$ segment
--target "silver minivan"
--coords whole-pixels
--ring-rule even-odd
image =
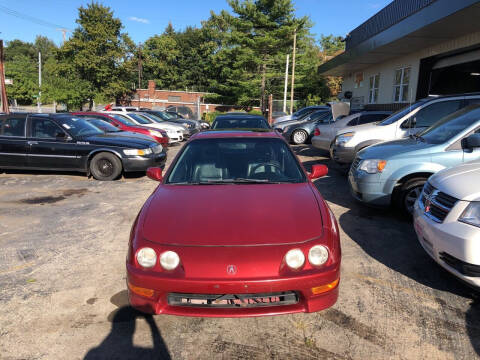
[[[468,105],[476,103],[480,103],[480,95],[476,94],[464,94],[452,96],[436,96],[423,99],[396,112],[381,122],[344,128],[337,134],[330,150],[331,157],[336,163],[347,164],[351,163],[356,156],[357,152],[369,146],[383,142],[405,138],[417,133],[429,127],[442,118]]]

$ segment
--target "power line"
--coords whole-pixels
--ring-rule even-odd
[[[2,5],[0,5],[0,12],[2,12],[15,17],[32,22],[33,23],[44,26],[54,28],[56,29],[61,28],[67,31],[71,31],[70,30],[60,25],[48,22],[19,12],[15,10],[13,10]]]

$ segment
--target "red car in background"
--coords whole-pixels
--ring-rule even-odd
[[[155,128],[150,128],[146,126],[139,126],[129,119],[125,117],[120,114],[108,114],[97,112],[74,112],[73,115],[80,116],[86,116],[91,117],[98,118],[107,122],[111,124],[121,130],[126,131],[147,135],[151,137],[159,143],[165,148],[168,146],[169,140],[167,133],[163,130]]]
[[[333,214],[311,180],[326,175],[329,169],[324,165],[313,165],[311,174],[306,173],[289,146],[279,134],[269,131],[225,131],[199,133],[191,137],[179,153],[163,178],[161,168],[149,168],[146,175],[161,183],[145,203],[132,226],[126,263],[127,283],[130,305],[145,313],[193,316],[234,317],[272,315],[300,312],[314,312],[330,307],[336,302],[339,290],[341,253],[338,225]]]

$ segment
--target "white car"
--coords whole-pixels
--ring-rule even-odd
[[[157,123],[139,114],[132,112],[126,112],[122,113],[114,111],[111,112],[107,111],[103,111],[106,113],[110,113],[120,115],[125,117],[129,119],[138,125],[144,126],[148,126],[150,128],[156,128],[161,129],[166,131],[169,138],[169,143],[174,143],[183,141],[183,134],[184,130],[182,126],[165,123]]]
[[[118,113],[123,113],[135,111],[139,111],[139,107],[131,106],[113,106],[110,111]]]
[[[363,112],[360,112],[345,116],[333,122],[333,120],[326,124],[321,123],[316,127],[312,141],[312,145],[317,148],[328,151],[337,133],[347,127],[361,125],[381,121],[392,113],[388,111],[367,111]]]
[[[480,289],[480,181],[480,162],[473,162],[442,170],[430,177],[414,207],[414,227],[420,243],[428,254],[440,265],[454,275],[475,288]]]

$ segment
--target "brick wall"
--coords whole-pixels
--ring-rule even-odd
[[[233,105],[211,104],[204,104],[204,96],[209,93],[203,92],[177,91],[163,90],[157,90],[155,87],[155,82],[152,80],[148,80],[148,89],[137,89],[134,96],[129,105],[152,109],[155,108],[166,108],[170,106],[185,106],[191,109],[193,113],[196,113],[198,108],[198,102],[199,104],[200,114],[217,111],[229,111],[237,109],[239,108]],[[259,109],[258,107],[254,107],[254,109]]]

